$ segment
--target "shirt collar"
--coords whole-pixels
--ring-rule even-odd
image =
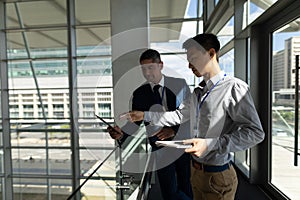
[[[152,89],[154,89],[152,88],[156,85],[162,85],[160,86],[164,87],[164,75],[162,75],[162,77],[159,83],[157,84],[153,84],[155,83],[149,82],[149,83]]]
[[[217,84],[220,80],[224,78],[225,74],[225,73],[224,71],[220,71],[220,72],[208,80],[206,84],[207,84],[207,88],[210,89],[213,85]]]

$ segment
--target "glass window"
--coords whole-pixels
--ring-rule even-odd
[[[76,24],[79,25],[83,23],[90,23],[109,22],[111,14],[110,13],[110,1],[108,0],[100,0],[102,1],[96,0],[89,0],[87,4],[87,0],[75,0],[75,4]]]
[[[197,22],[195,21],[190,21],[192,22],[174,23],[170,23],[152,24],[150,30],[150,36],[151,48],[155,48],[164,49],[165,53],[166,51],[175,53],[176,52],[185,52],[185,51],[182,47],[182,43],[187,39],[196,35],[197,33]],[[202,26],[201,29],[202,31]]]
[[[83,193],[86,198],[104,199],[116,199],[116,192],[112,190],[110,186],[118,184],[114,179],[116,175],[116,166],[115,162],[116,156],[115,158],[114,153],[101,167],[93,176],[96,179],[88,181],[82,188],[80,191]],[[101,163],[103,159],[107,157],[112,150],[105,150],[85,149],[81,149],[80,152],[80,161],[81,165],[80,166],[81,175],[85,178],[89,176]],[[106,142],[109,142],[112,147],[115,141],[110,140]],[[101,145],[105,143],[102,142]],[[92,190],[94,192],[91,192],[91,188]],[[84,135],[88,136],[89,134]]]
[[[37,1],[6,3],[6,14],[7,12],[6,20],[7,28],[15,28],[44,26],[47,25],[66,25],[67,21],[66,14],[66,0],[57,0],[53,1]]]
[[[8,63],[9,71],[9,75],[11,79],[8,86],[12,89],[33,89],[34,91],[36,87],[41,89],[46,88],[68,88],[68,80],[67,76],[68,74],[68,70],[67,59],[61,60],[46,60],[24,61],[11,61]],[[34,74],[38,81],[37,84],[34,79]]]
[[[183,22],[172,22],[172,19],[176,19],[201,18],[203,13],[202,5],[204,4],[202,0],[166,1],[168,0],[161,1],[155,0],[150,0],[150,18],[151,22],[150,35],[150,47],[157,50],[162,54],[162,58],[164,65],[163,73],[167,75],[171,75],[177,77],[185,78],[187,82],[192,88],[195,84],[195,78],[192,72],[188,68],[188,63],[186,59],[185,51],[182,47],[182,43],[189,38],[194,36],[199,33],[203,33],[203,21],[199,20],[187,21],[183,20]],[[156,21],[157,19],[162,20],[162,19],[169,20],[169,22],[162,22]],[[179,9],[184,8],[186,9]]]
[[[188,62],[186,58],[186,54],[184,54],[166,55],[162,54],[161,58],[164,63],[164,67],[162,72],[166,75],[185,79],[188,85],[194,86],[195,84],[195,77],[193,73],[188,67]]]
[[[189,85],[194,86],[195,82],[194,74],[188,68],[188,63],[186,59],[185,49],[181,48],[184,41],[191,37],[194,37],[197,33],[197,27],[202,34],[203,27],[201,22],[200,24],[201,28],[197,26],[197,21],[192,21],[190,22],[177,23],[159,24],[155,24],[151,25],[150,34],[151,48],[158,50],[162,55],[161,57],[164,63],[164,67],[163,71],[166,75],[170,75],[178,77],[185,78]]]
[[[192,15],[196,13],[195,12],[197,8],[197,4],[195,0],[183,0],[179,1],[159,0],[150,0],[150,18],[151,20],[158,19],[169,19],[180,18],[184,18],[186,13],[190,13],[193,17],[196,17]]]
[[[19,146],[25,147],[34,146],[45,147],[46,143],[48,138],[47,146],[63,146],[65,147],[70,146],[70,125],[66,123],[50,123],[46,126],[45,124],[41,123],[25,123],[23,119],[23,123],[11,123],[11,145],[16,147]]]
[[[28,58],[42,58],[63,57],[67,56],[67,30],[49,30],[47,31],[33,31],[23,32],[25,39],[21,32],[11,33],[7,33],[8,59]]]
[[[54,149],[48,150],[42,149],[36,148],[38,149],[23,148],[21,153],[18,149],[12,149],[13,167],[13,174],[33,174],[40,175],[44,174],[61,175],[71,175],[70,150],[60,149]],[[49,160],[45,160],[47,153],[49,156]]]
[[[0,113],[2,113],[2,99],[1,97],[0,99]],[[0,94],[2,98],[2,92],[0,91]],[[0,82],[0,89],[2,88],[2,87]],[[0,117],[0,121],[2,118],[2,114]],[[0,127],[2,127],[2,123],[0,123],[1,124]],[[1,78],[0,77],[0,81],[1,83]]]
[[[101,77],[102,76],[111,76],[112,74],[111,65],[112,67],[111,61],[111,57],[109,56],[104,56],[100,58],[90,57],[86,57],[83,59],[78,59],[77,62],[77,69],[78,77],[82,77],[94,76],[98,76],[99,80]],[[96,86],[96,83],[94,83],[94,86]],[[83,84],[82,87],[84,86]]]
[[[64,106],[61,110],[65,114],[63,115],[66,119],[68,116],[69,108],[67,103],[69,99],[67,94],[69,90],[58,89],[40,90],[41,100],[39,97],[37,91],[33,89],[31,90],[27,90],[15,89],[10,92],[18,96],[18,98],[13,98],[11,97],[9,101],[12,106],[10,106],[10,113],[17,113],[13,115],[21,117],[28,113],[27,118],[30,112],[31,114],[30,118],[40,118],[45,116],[50,117],[54,116],[53,112],[57,111],[57,105]],[[29,91],[34,95],[31,98],[26,96]],[[57,93],[60,93],[61,97],[56,97]],[[22,124],[22,121],[19,122]],[[21,106],[21,110],[19,106]]]
[[[110,27],[93,28],[91,27],[89,28],[78,28],[76,29],[77,49],[77,56],[86,56],[105,55],[111,55],[111,32]]]
[[[202,0],[189,0],[187,6],[185,16],[185,18],[192,18],[201,17],[203,13],[202,6],[203,3]],[[198,13],[199,11],[199,15]]]
[[[72,177],[86,178],[105,156],[113,150],[115,143],[107,133],[106,126],[95,119],[94,113],[104,117],[113,124],[113,102],[111,47],[110,0],[104,0],[81,0],[69,1],[75,4],[75,26],[68,30],[67,11],[67,0],[16,1],[2,2],[6,7],[6,25],[3,29],[7,37],[7,57],[9,84],[10,139],[11,144],[13,175],[13,185],[14,199],[24,198],[29,199],[66,199],[72,189]],[[194,75],[186,70],[187,64],[184,51],[181,47],[182,41],[203,31],[202,12],[202,0],[163,1],[151,0],[150,5],[151,27],[168,30],[161,35],[151,32],[151,45],[161,50],[167,67],[176,68],[177,73],[184,75],[192,86]],[[98,173],[102,175],[95,180],[91,180],[81,189],[81,193],[87,198],[103,198],[116,199],[116,192],[106,185],[115,185],[116,165],[114,154]],[[71,160],[73,144],[69,138],[78,133],[79,139],[79,146],[74,145],[80,155],[80,160]],[[74,112],[76,117],[75,124],[75,132],[70,132],[71,127],[70,122],[70,103],[74,103]],[[68,52],[70,48],[68,38],[68,31],[75,35],[76,43],[73,44],[76,52]],[[76,77],[69,78],[69,59],[75,60]],[[76,161],[80,166],[81,174],[72,174],[72,165]],[[70,89],[79,95],[70,99]],[[0,165],[2,161],[3,152],[0,148]],[[75,57],[69,57],[70,53],[74,53]],[[74,85],[70,85],[70,80],[74,80]],[[103,180],[103,176],[112,180]],[[98,194],[91,193],[92,188]],[[0,173],[5,169],[0,168]]]
[[[51,199],[67,199],[70,193],[72,186],[72,181],[68,179],[54,179],[36,178],[32,178],[29,177],[25,178],[14,178],[13,181],[13,199],[47,199],[48,197],[47,191],[51,191],[50,195]]]
[[[217,35],[220,42],[221,48],[231,40],[234,38],[234,17],[233,15],[230,19],[225,25],[219,32]]]
[[[12,149],[12,159],[13,173],[16,174],[45,174],[47,173],[46,166],[46,159],[45,161],[46,155],[46,151],[44,148],[36,149],[29,149],[31,148],[25,149],[25,148],[21,151],[18,149]]]
[[[67,65],[67,61],[65,60],[55,60],[49,61],[45,60],[37,61],[39,60],[31,62],[29,61],[13,61],[9,63],[9,74],[11,79],[26,78],[33,77],[33,73],[36,77],[52,77],[57,76],[55,77],[63,76],[61,75],[67,76],[68,72]],[[31,65],[33,67],[33,71],[31,67]]]
[[[227,74],[231,76],[234,76],[234,49],[232,49],[225,54],[219,58],[219,62],[221,70],[222,70]]]
[[[3,150],[1,147],[0,152],[0,174],[2,174],[4,169],[3,168],[4,163],[3,162],[4,157],[3,156],[4,152],[3,154]],[[1,137],[2,136],[2,132],[0,132]],[[2,144],[2,138],[1,140],[1,146]]]
[[[79,136],[80,136],[80,142],[81,146],[86,148],[93,147],[100,147],[105,148],[112,147],[115,145],[114,142],[109,135],[105,132],[107,127],[107,126],[103,124],[99,125],[101,124],[99,122],[98,125],[96,120],[93,127],[97,128],[97,131],[89,132],[84,129],[82,131]],[[106,119],[106,116],[102,116],[105,117]],[[101,153],[101,154],[105,155],[102,153]],[[103,131],[98,131],[101,130]]]
[[[249,24],[255,20],[257,18],[271,6],[278,0],[262,0],[264,1],[258,0],[248,0],[248,4],[250,4],[249,8],[249,20],[248,24]]]
[[[295,142],[299,143],[300,142],[295,140],[295,113],[300,111],[295,110],[295,56],[300,54],[300,34],[299,30],[300,26],[300,19],[297,19],[292,22],[282,27],[273,33],[273,46],[272,69],[272,143],[271,147],[272,151],[271,167],[271,183],[275,185],[280,190],[291,199],[295,200],[299,198],[300,194],[297,183],[300,181],[300,174],[299,167],[294,166],[294,148]],[[298,161],[300,158],[298,154]]]

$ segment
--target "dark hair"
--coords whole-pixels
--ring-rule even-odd
[[[152,62],[156,62],[157,63],[161,62],[160,53],[157,51],[153,49],[148,49],[142,53],[140,57],[140,60],[139,60],[141,64],[141,61],[148,59],[152,59]]]
[[[216,35],[209,33],[202,33],[204,34],[199,34],[185,41],[182,46],[186,50],[192,47],[196,47],[198,49],[203,51],[204,49],[207,51],[212,48],[217,52],[220,50],[220,43]]]

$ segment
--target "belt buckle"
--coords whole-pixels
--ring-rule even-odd
[[[198,162],[194,160],[192,160],[193,166],[195,169],[199,170],[203,170],[203,164]]]

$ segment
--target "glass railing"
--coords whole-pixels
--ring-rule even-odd
[[[81,197],[86,197],[99,196],[99,195],[90,193],[97,193],[94,188],[99,188],[100,179],[104,177],[108,167],[115,162],[115,174],[111,176],[111,180],[101,180],[107,184],[100,187],[106,188],[106,195],[105,199],[119,199],[123,200],[128,199],[147,199],[149,192],[151,182],[152,170],[153,164],[151,156],[146,152],[149,152],[145,136],[145,130],[142,126],[137,132],[134,137],[128,137],[124,143],[120,144],[116,142],[116,146],[103,158],[96,163],[87,171],[82,176],[86,178],[81,180],[81,184],[71,193],[67,199],[72,199],[76,194],[80,192]],[[134,163],[134,165],[141,165],[142,168],[145,169],[143,173],[135,173],[122,167],[128,162],[132,162],[132,157],[138,154],[139,155],[138,163]],[[108,195],[107,189],[111,191],[112,195]]]

